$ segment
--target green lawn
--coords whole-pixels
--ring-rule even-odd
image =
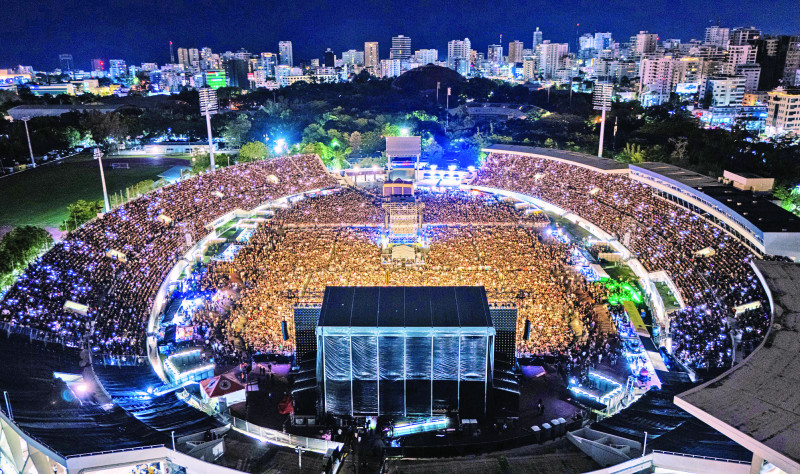
[[[97,162],[86,156],[82,156],[60,162],[40,166],[35,169],[26,171],[0,179],[0,226],[29,224],[50,227],[58,227],[67,216],[66,206],[71,203],[80,199],[89,200],[102,200],[102,192]],[[115,158],[104,160],[104,169],[109,195],[122,190],[140,181],[148,179],[157,179],[157,175],[173,166],[185,165],[186,161],[180,159]],[[111,165],[120,162],[129,163],[129,169],[113,169]]]
[[[665,311],[670,311],[680,309],[680,307],[674,295],[666,283],[662,282],[654,282],[655,286],[661,297],[665,307]]]

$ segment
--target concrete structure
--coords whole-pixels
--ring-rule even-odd
[[[45,116],[56,117],[69,113],[89,113],[96,112],[104,114],[116,112],[126,109],[131,109],[134,107],[127,105],[96,105],[24,105],[13,107],[7,111],[13,120],[19,120],[25,117],[41,117]]]
[[[705,29],[704,44],[712,46],[716,46],[722,48],[728,48],[730,36],[730,28],[723,28],[717,25],[708,27]]]
[[[752,266],[767,291],[772,314],[770,329],[760,346],[742,362],[716,378],[675,397],[675,404],[753,452],[753,464],[750,472],[760,472],[763,461],[768,461],[786,473],[800,473],[800,393],[797,389],[800,384],[800,339],[796,336],[800,328],[800,265],[780,262],[756,261]]]
[[[471,43],[468,37],[463,40],[451,40],[448,44],[447,67],[456,71],[465,77],[469,75],[470,71],[470,59]]]
[[[733,186],[744,191],[765,192],[770,192],[774,185],[774,178],[765,178],[752,173],[736,173],[725,170],[723,174],[724,179],[729,181]]]
[[[398,59],[385,59],[380,61],[380,77],[385,78],[398,77],[401,73],[401,61]]]
[[[757,254],[779,255],[797,259],[800,258],[800,218],[768,200],[756,197],[749,193],[721,183],[709,177],[665,163],[642,163],[629,165],[631,178],[653,187],[656,195],[685,207],[692,211],[701,215],[735,237]]]
[[[293,66],[293,60],[292,41],[279,41],[279,64],[291,67]]]
[[[508,47],[508,51],[507,62],[510,64],[523,63],[523,49],[524,47],[522,42],[517,40],[509,43]]]
[[[539,27],[536,27],[536,28],[532,35],[532,44],[531,48],[534,52],[536,50],[537,46],[543,42],[543,34]]]
[[[641,56],[654,53],[658,44],[658,35],[644,31],[640,31],[634,38],[633,47],[633,51],[636,55]]]
[[[568,54],[569,48],[567,43],[550,43],[549,41],[545,41],[539,45],[539,68],[545,80],[553,79],[556,74],[556,70],[562,66],[563,62],[562,58]]]
[[[379,66],[379,46],[378,42],[365,42],[364,47],[364,64],[365,68],[372,69],[373,74],[377,72],[376,70]]]
[[[403,35],[400,35],[392,37],[392,46],[390,50],[390,59],[395,59],[406,60],[411,57],[411,38]]]
[[[767,130],[767,134],[776,134],[789,133],[800,135],[800,92],[791,92],[777,89],[768,93],[768,107]]]
[[[710,107],[731,106],[742,105],[745,89],[745,84],[746,80],[744,76],[718,76],[709,78],[706,84],[705,92],[705,96]]]

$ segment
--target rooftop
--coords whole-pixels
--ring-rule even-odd
[[[326,287],[318,326],[377,327],[493,327],[484,287],[446,287]]]
[[[800,232],[800,218],[763,197],[757,196],[751,192],[738,189],[732,186],[725,185],[710,177],[666,163],[649,162],[629,166],[634,170],[638,168],[652,172],[698,191],[726,206],[747,220],[763,232]],[[737,173],[740,177],[744,173]]]
[[[611,172],[616,173],[627,173],[628,166],[610,159],[598,157],[581,153],[569,151],[527,146],[499,144],[494,144],[483,149],[483,151],[493,153],[503,153],[535,155],[546,158],[552,158],[557,160],[569,162],[576,165],[607,173]]]
[[[762,344],[742,362],[713,380],[676,396],[675,403],[703,421],[786,472],[800,472],[800,393],[797,389],[800,384],[800,306],[800,265],[793,263],[758,261],[754,266],[769,289],[773,316],[771,327]]]

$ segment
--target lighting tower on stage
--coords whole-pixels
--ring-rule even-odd
[[[208,87],[199,88],[200,106],[201,113],[206,116],[210,161],[210,165],[211,171],[215,171],[214,148],[212,138],[211,121],[210,116],[218,111],[218,104],[216,90]]]
[[[605,128],[606,113],[611,107],[611,98],[613,91],[613,84],[609,82],[596,82],[594,86],[593,97],[593,105],[595,110],[601,110],[601,121],[598,156],[599,157],[603,157],[603,148]]]

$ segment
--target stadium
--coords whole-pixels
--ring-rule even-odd
[[[495,468],[490,459],[467,457],[503,451],[512,469],[546,472],[800,472],[797,340],[800,240],[800,220],[747,188],[747,178],[726,173],[726,183],[663,163],[624,164],[572,152],[495,144],[478,170],[436,170],[406,150],[390,163],[403,163],[402,179],[381,169],[330,172],[315,155],[295,155],[224,168],[157,189],[88,222],[37,260],[1,298],[3,355],[0,459],[3,472],[337,472],[359,466],[366,472],[428,472],[438,468],[482,473]]]

